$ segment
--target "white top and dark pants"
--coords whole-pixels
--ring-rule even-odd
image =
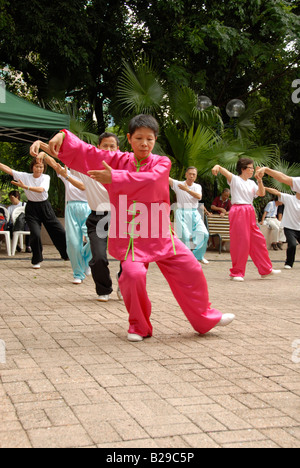
[[[281,194],[280,200],[285,206],[282,222],[281,223],[284,228],[286,239],[288,244],[287,253],[286,266],[293,267],[295,261],[297,245],[297,242],[300,243],[300,201],[296,196],[285,194]]]
[[[37,193],[31,191],[25,190],[25,193],[28,200],[25,211],[26,221],[30,231],[30,244],[33,256],[32,259],[32,264],[37,265],[43,261],[43,248],[41,240],[41,226],[44,225],[53,243],[64,260],[68,260],[66,241],[66,236],[64,228],[58,220],[48,199],[48,193],[50,185],[50,176],[44,174],[38,178],[34,178],[33,174],[21,172],[13,171],[13,177],[15,181],[21,180],[27,187],[43,187],[45,192]]]
[[[109,268],[109,263],[107,255],[107,244],[111,213],[110,200],[107,190],[99,183],[81,173],[77,173],[77,177],[83,182],[85,186],[87,199],[91,212],[86,222],[92,255],[92,259],[89,263],[96,288],[96,292],[98,296],[104,296],[109,295],[113,292],[112,281]]]

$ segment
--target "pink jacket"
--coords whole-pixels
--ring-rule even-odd
[[[93,146],[85,143],[68,131],[64,130],[66,136],[59,154],[59,159],[68,167],[84,174],[91,170],[103,170],[102,160],[112,167],[112,184],[104,185],[110,196],[112,219],[109,234],[108,248],[111,255],[121,261],[126,260],[131,251],[133,261],[144,262],[154,262],[171,256],[176,253],[170,217],[169,175],[171,166],[169,158],[151,154],[142,161],[138,161],[133,153],[111,152],[100,150]]]

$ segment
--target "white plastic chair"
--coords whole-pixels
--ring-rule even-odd
[[[15,256],[16,250],[18,243],[19,241],[20,243],[20,248],[23,249],[24,245],[23,236],[30,235],[30,231],[15,231],[13,234],[11,253],[12,256]],[[22,206],[15,209],[12,214],[12,220],[13,224],[14,224],[21,213],[25,213],[25,206]]]
[[[8,256],[11,256],[11,244],[10,231],[0,231],[0,235],[6,236],[5,237],[7,253]],[[4,212],[7,222],[9,221],[10,217],[8,210],[2,206],[1,205],[1,209]]]

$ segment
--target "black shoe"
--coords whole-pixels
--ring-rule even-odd
[[[279,250],[283,250],[283,248],[282,243],[278,243],[277,246]]]
[[[277,245],[278,244],[273,243],[275,244],[272,244],[272,248],[276,251],[280,250],[279,249]]]

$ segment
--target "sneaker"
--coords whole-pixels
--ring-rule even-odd
[[[291,268],[293,267],[289,265],[285,265],[284,268],[284,269],[289,270],[293,269]]]
[[[88,276],[86,277],[91,276],[92,272],[91,273],[91,269],[92,268],[88,267],[85,272],[85,275]]]
[[[116,277],[118,286],[117,287],[117,292],[116,290],[118,298],[121,301],[123,301],[123,297],[119,286],[119,276],[118,273]]]
[[[108,302],[110,298],[110,295],[101,295],[103,296],[98,296],[97,301],[102,302]]]
[[[82,284],[82,280],[78,278],[74,278],[73,283],[75,285],[77,285]]]
[[[244,278],[242,277],[230,277],[231,282],[232,281],[239,282],[244,282]]]
[[[41,264],[39,263],[31,266],[33,267],[31,268],[36,269],[40,269],[41,268]]]
[[[145,339],[141,336],[136,334],[130,333],[128,333],[128,341],[133,342],[141,342]]]
[[[209,261],[204,258],[201,260],[200,259],[200,263],[205,264],[205,265],[209,264]]]
[[[233,314],[223,314],[223,315],[220,321],[216,326],[217,327],[224,327],[228,325],[235,319],[235,315]]]
[[[267,278],[271,276],[277,275],[282,273],[282,271],[280,270],[272,270],[271,273],[270,273],[267,275],[261,275],[262,280],[263,279]]]

